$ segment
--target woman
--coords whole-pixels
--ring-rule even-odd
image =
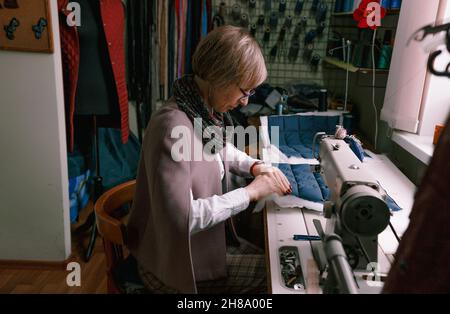
[[[247,105],[249,96],[254,93],[253,89],[265,81],[267,74],[263,56],[259,46],[246,30],[230,26],[215,29],[199,44],[193,57],[193,76],[185,76],[174,83],[174,96],[159,110],[154,114],[146,131],[138,174],[136,192],[128,226],[130,251],[137,261],[141,278],[148,289],[154,292],[209,293],[247,293],[264,292],[265,278],[264,259],[261,255],[243,254],[227,255],[224,222],[248,207],[250,201],[256,201],[274,193],[282,195],[291,193],[289,182],[279,169],[268,167],[238,150],[230,143],[225,143],[225,127],[232,124],[227,111],[242,105]],[[228,192],[228,170],[238,175],[256,177],[247,187]],[[179,150],[180,136],[179,130],[188,130],[188,147]],[[195,148],[202,145],[205,152],[201,161],[193,157]],[[210,127],[220,127],[223,136],[211,137]],[[198,128],[207,136],[193,132]],[[214,145],[209,153],[207,148],[212,141]],[[177,158],[187,154],[190,158]]]

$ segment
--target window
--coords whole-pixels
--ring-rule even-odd
[[[386,92],[384,105],[381,114],[381,119],[387,122],[394,131],[393,140],[424,163],[428,163],[433,153],[434,148],[432,142],[436,124],[444,124],[450,111],[450,78],[434,76],[427,71],[427,63],[429,54],[425,50],[426,45],[437,41],[430,36],[423,43],[412,41],[408,44],[409,40],[415,31],[426,25],[437,23],[450,19],[450,1],[435,1],[409,0],[403,2],[399,20],[397,35]],[[436,69],[445,69],[450,62],[450,56],[444,44],[436,48],[443,51],[434,64]]]

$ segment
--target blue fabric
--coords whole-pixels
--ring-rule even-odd
[[[349,145],[351,149],[360,161],[363,161],[366,155],[360,143],[352,137],[348,136],[343,140]]]
[[[312,153],[312,144],[315,134],[319,132],[325,132],[326,134],[333,135],[340,120],[340,115],[332,116],[313,116],[315,115],[301,116],[270,116],[268,119],[268,123],[269,135],[272,143],[271,132],[271,128],[275,126],[279,127],[279,149],[288,157],[298,157],[310,159],[313,158]],[[316,142],[316,151],[317,153],[320,145]]]
[[[104,192],[122,183],[136,178],[138,164],[140,152],[140,145],[136,137],[131,133],[127,143],[123,144],[121,140],[121,132],[119,129],[99,128],[99,137],[98,135],[100,158],[100,175],[103,179],[103,184]],[[92,160],[91,164],[95,166],[95,160]],[[95,174],[95,169],[91,169],[92,173]],[[92,157],[96,157],[94,153]]]
[[[303,164],[297,165],[283,164],[279,164],[278,167],[285,175],[291,184],[293,190],[292,195],[313,202],[322,202],[329,200],[330,192],[323,179],[322,175],[311,170],[311,166]],[[396,212],[402,210],[391,197],[387,194],[386,202],[391,211]]]
[[[303,164],[299,165],[279,164],[279,169],[285,174],[291,185],[293,190],[292,195],[296,196],[309,201],[316,202],[323,202],[329,198],[329,191],[324,182],[322,177],[320,173],[316,173],[311,170],[310,165],[305,165]]]
[[[72,223],[76,221],[78,216],[79,211],[84,208],[87,204],[89,200],[90,196],[88,186],[89,185],[90,173],[86,166],[84,157],[78,149],[73,149],[75,150],[67,155],[68,166],[69,188],[70,215],[70,219]]]
[[[121,138],[121,131],[118,129],[98,128],[98,139],[100,155],[100,175],[103,179],[102,183],[104,192],[122,183],[136,178],[138,164],[140,152],[140,145],[136,137],[131,133],[127,144],[123,144]],[[81,152],[75,148],[73,153],[68,154],[70,217],[72,223],[76,221],[79,213],[87,204],[92,193],[91,189],[93,176],[96,172],[95,165],[95,153],[89,158],[90,166],[86,165],[85,158]],[[95,152],[95,146],[90,151]]]
[[[69,190],[70,212],[70,219],[71,223],[76,222],[80,210],[82,210],[88,204],[90,196],[88,187],[88,183],[90,176],[90,171],[88,170],[85,174],[69,179]]]

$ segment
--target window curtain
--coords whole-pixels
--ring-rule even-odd
[[[420,114],[426,81],[427,75],[427,62],[429,54],[424,51],[422,43],[414,41],[408,42],[415,31],[426,25],[435,23],[438,11],[440,1],[407,0],[402,2],[402,6],[400,14],[392,59],[383,108],[381,112],[381,119],[387,122],[392,129],[402,130],[408,132],[417,133],[420,119]]]

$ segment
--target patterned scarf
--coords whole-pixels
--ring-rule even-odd
[[[194,80],[194,76],[190,75],[187,75],[177,80],[176,80],[173,86],[174,96],[178,106],[181,110],[187,114],[194,126],[194,130],[202,130],[204,136],[201,134],[195,134],[202,139],[203,145],[207,147],[214,155],[219,152],[225,147],[227,139],[231,139],[233,132],[227,133],[226,127],[234,125],[231,117],[229,113],[208,112],[207,106],[204,102],[199,92],[197,85]],[[216,132],[211,132],[211,127],[215,127]],[[219,132],[222,136],[216,136]]]

